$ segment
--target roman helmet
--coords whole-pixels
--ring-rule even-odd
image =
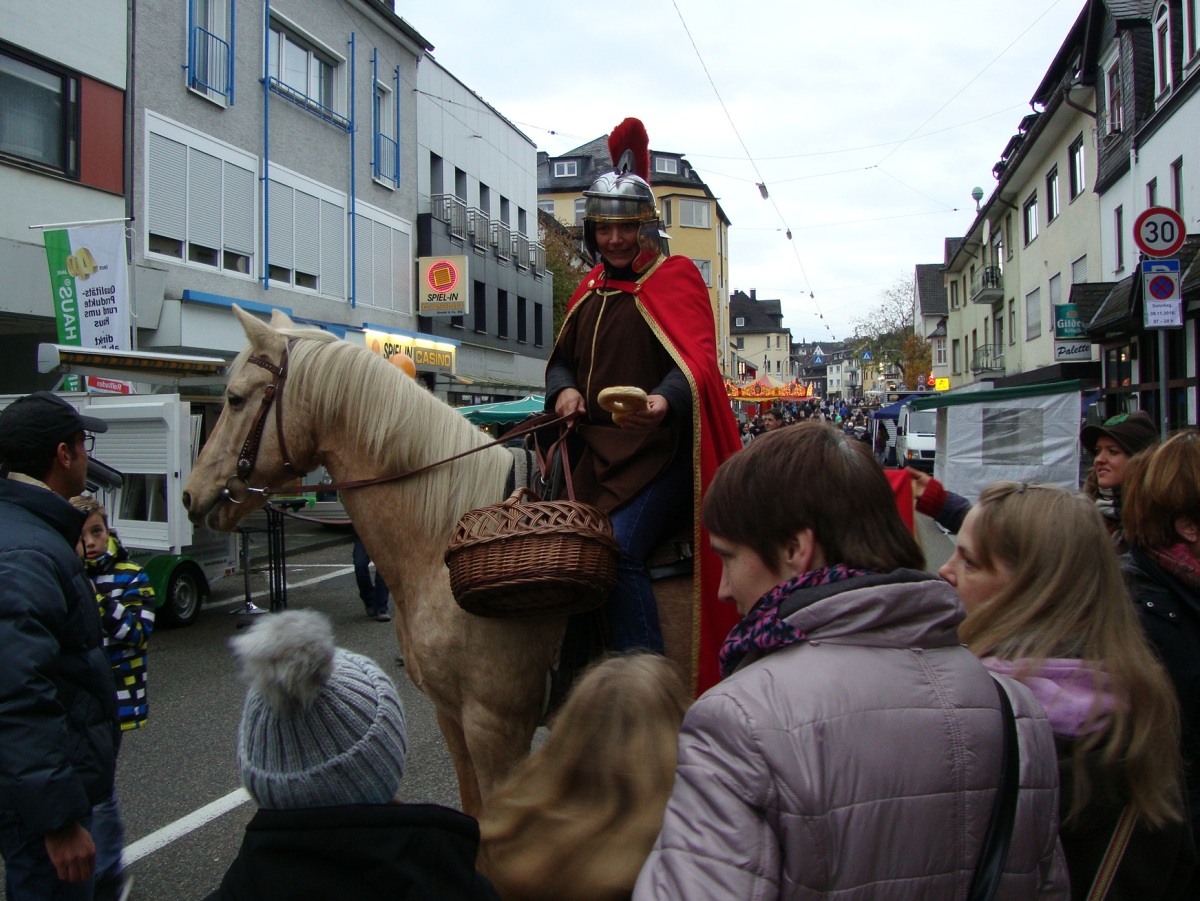
[[[596,224],[601,222],[634,221],[639,223],[638,243],[640,251],[632,263],[633,270],[639,274],[645,272],[659,256],[668,254],[667,234],[662,230],[653,192],[648,182],[650,160],[647,134],[641,120],[629,117],[614,129],[608,140],[609,151],[616,170],[602,175],[585,192],[584,245],[593,264],[599,262],[600,256],[596,238]]]

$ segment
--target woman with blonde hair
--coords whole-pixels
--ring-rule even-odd
[[[547,742],[522,763],[490,801],[479,824],[488,874],[505,901],[614,901],[630,897],[636,878],[654,843],[673,784],[678,731],[690,699],[673,664],[659,655],[640,653],[607,658],[592,666],[578,681],[552,723]]]
[[[1051,486],[1000,482],[985,490],[962,524],[956,552],[940,573],[958,592],[969,615],[959,627],[959,638],[993,671],[1021,680],[1038,698],[1049,716],[1059,754],[1061,835],[1074,899],[1106,896],[1088,894],[1098,876],[1117,864],[1108,898],[1141,900],[1181,898],[1196,859],[1183,809],[1180,760],[1178,752],[1179,712],[1167,675],[1141,631],[1100,513],[1087,497]],[[1120,857],[1120,837],[1132,826],[1132,836]]]

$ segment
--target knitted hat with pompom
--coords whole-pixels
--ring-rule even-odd
[[[247,633],[230,641],[249,687],[239,731],[238,758],[243,783],[260,808],[290,809],[386,803],[394,798],[404,771],[406,747],[405,716],[395,685],[371,659],[335,647],[330,622],[317,611],[290,611],[266,616]]]

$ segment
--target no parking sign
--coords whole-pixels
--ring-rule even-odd
[[[1146,329],[1182,327],[1183,323],[1180,289],[1180,262],[1176,258],[1167,260],[1148,260],[1142,262],[1144,313],[1144,325]]]

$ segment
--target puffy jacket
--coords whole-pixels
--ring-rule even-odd
[[[0,477],[0,652],[6,661],[0,669],[0,812],[15,817],[33,834],[43,834],[85,817],[92,805],[112,795],[118,731],[114,685],[103,644],[96,599],[75,549],[86,516],[47,488]]]
[[[808,639],[769,653],[751,652],[736,672],[704,694],[687,713],[680,738],[678,773],[659,839],[636,884],[634,899],[926,899],[966,899],[998,785],[1002,750],[1001,718],[994,679],[957,640],[956,627],[965,614],[951,586],[926,573],[898,571],[798,591],[780,605],[780,614]],[[1067,898],[1067,876],[1059,842],[1056,753],[1052,732],[1039,705],[1022,685],[1000,677],[1016,712],[1021,760],[1021,790],[1014,833],[997,899]]]

